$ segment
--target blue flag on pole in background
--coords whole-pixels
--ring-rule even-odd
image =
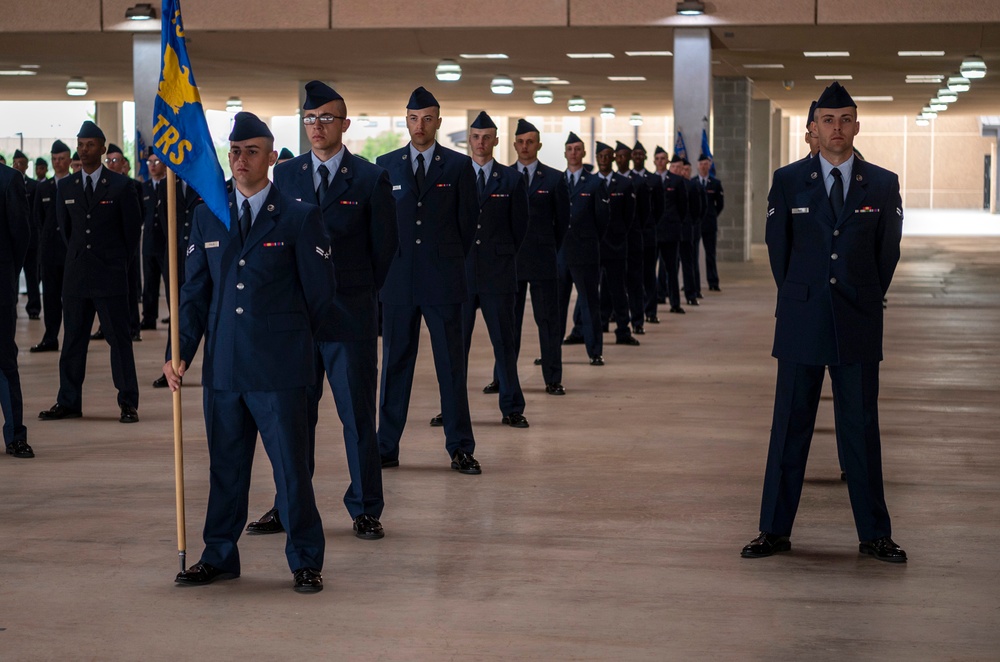
[[[685,143],[681,131],[677,129],[677,136],[675,142],[674,155],[684,159],[688,158]]]
[[[157,95],[154,104],[152,146],[153,152],[172,170],[201,196],[210,210],[229,228],[230,218],[225,180],[208,127],[200,97],[186,49],[179,0],[162,0],[161,71]]]
[[[709,172],[710,176],[715,177],[716,175],[716,171],[714,163],[714,159],[710,148],[706,129],[703,129],[701,143],[701,153],[713,160]]]
[[[143,181],[148,181],[150,176],[147,161],[147,155],[146,151],[147,147],[140,131],[136,128],[135,137],[135,144],[137,163],[136,174]]]

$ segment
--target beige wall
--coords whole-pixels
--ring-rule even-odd
[[[918,127],[911,116],[861,116],[861,131],[854,143],[866,159],[899,175],[904,207],[928,208],[983,209],[983,157],[990,153],[994,140],[981,136],[977,116],[950,116],[943,113],[927,127]],[[805,156],[806,148],[802,138],[805,117],[792,116],[789,125],[789,162]]]

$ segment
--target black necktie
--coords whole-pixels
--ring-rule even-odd
[[[525,167],[522,171],[524,180],[526,187],[530,187],[531,178],[527,167]]]
[[[86,181],[85,194],[85,198],[88,205],[89,206],[93,198],[94,190],[92,177],[85,176]]]
[[[244,243],[245,242],[250,230],[251,225],[252,213],[248,200],[244,200],[241,207],[241,215],[239,219],[239,227],[241,239]]]
[[[575,183],[576,183],[573,173],[568,173],[568,184],[570,192],[571,193],[572,193],[575,187]]]
[[[317,203],[322,204],[329,186],[329,170],[325,164],[321,164],[317,170],[321,177],[321,181],[316,193],[317,195]]]
[[[415,173],[416,181],[419,193],[423,192],[425,178],[424,161],[425,163],[423,154],[418,154],[416,159],[417,167]]]
[[[477,189],[481,200],[483,198],[485,191],[486,185],[485,181],[484,170],[480,168],[478,173],[477,180]]]
[[[841,213],[844,205],[844,191],[842,175],[838,168],[834,167],[830,172],[834,179],[830,193],[830,199],[835,218],[839,219]]]

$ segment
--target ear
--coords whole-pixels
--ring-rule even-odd
[[[352,119],[348,118],[343,121],[343,132],[346,132],[349,128],[351,124],[351,120]]]
[[[277,151],[272,150],[269,155],[268,161],[269,165],[270,166],[274,166],[277,160],[278,155]]]

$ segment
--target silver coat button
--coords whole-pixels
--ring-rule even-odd
[[[415,243],[417,244],[421,244],[421,239],[417,238]]]
[[[835,277],[831,277],[829,281],[831,285],[832,284],[836,284],[837,283],[837,279]]]
[[[245,261],[246,260],[242,259],[238,261],[238,266],[245,266]]]
[[[833,260],[837,260],[838,259],[838,255],[837,253],[833,253],[831,256],[832,261]]]
[[[245,310],[241,307],[237,307],[236,309],[236,313],[239,315],[242,315],[244,311]]]
[[[838,236],[840,235],[840,231],[838,230],[834,230],[833,235],[834,236]]]
[[[477,239],[476,242],[477,245],[480,245],[481,244],[481,240]]]
[[[239,290],[243,290],[245,287],[246,286],[242,283],[238,283],[235,287]]]
[[[422,225],[422,221],[421,220],[417,220],[416,223],[417,226]]]

